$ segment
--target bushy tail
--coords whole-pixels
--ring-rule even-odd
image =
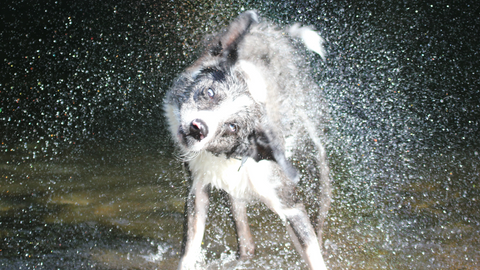
[[[307,26],[301,27],[299,23],[297,23],[291,26],[290,26],[288,30],[289,34],[293,37],[300,38],[304,44],[308,49],[313,51],[319,54],[325,62],[326,56],[326,51],[323,46],[325,41],[317,32],[313,30],[313,28]]]

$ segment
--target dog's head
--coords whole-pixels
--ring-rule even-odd
[[[182,94],[176,117],[178,121],[177,138],[182,149],[187,152],[197,152],[205,150],[215,154],[224,154],[228,156],[240,156],[245,155],[249,144],[249,140],[255,132],[264,113],[262,105],[255,101],[249,93],[242,73],[229,66],[216,65],[203,68],[193,75],[191,82]]]
[[[193,153],[207,151],[217,155],[225,155],[229,157],[243,158],[250,157],[258,161],[262,159],[272,160],[291,168],[286,161],[283,148],[276,134],[269,126],[264,103],[265,93],[260,94],[255,91],[266,91],[266,89],[257,89],[263,83],[256,73],[255,66],[238,60],[238,47],[251,25],[257,22],[258,18],[255,12],[250,11],[242,14],[222,33],[208,46],[205,53],[177,79],[169,93],[166,106],[167,116],[170,122],[170,128],[186,157]],[[293,168],[292,176],[296,179],[296,172]]]

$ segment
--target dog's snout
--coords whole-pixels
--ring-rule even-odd
[[[199,140],[199,141],[205,138],[208,134],[208,128],[205,122],[199,119],[194,119],[191,123],[189,129],[190,133],[188,134],[197,140]]]

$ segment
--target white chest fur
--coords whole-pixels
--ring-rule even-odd
[[[249,199],[262,196],[265,190],[270,190],[279,184],[272,180],[272,161],[264,161],[256,162],[252,159],[248,159],[241,167],[241,160],[231,158],[227,158],[223,156],[216,156],[207,152],[203,152],[189,162],[189,167],[192,173],[195,182],[201,181],[205,184],[211,184],[215,187],[224,190],[232,196],[236,198],[245,199]]]

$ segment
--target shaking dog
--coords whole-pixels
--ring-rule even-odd
[[[188,194],[185,209],[186,218],[182,248],[182,255],[178,269],[193,269],[200,254],[209,203],[209,191],[213,187],[227,191],[231,204],[231,211],[236,227],[240,260],[253,256],[255,247],[247,220],[246,203],[252,199],[260,200],[276,213],[284,222],[297,250],[311,269],[326,269],[321,250],[323,224],[330,205],[330,182],[325,150],[320,141],[322,123],[326,117],[319,86],[313,81],[302,47],[318,53],[324,59],[323,40],[312,28],[297,25],[281,28],[259,17],[255,11],[247,11],[238,16],[227,28],[212,36],[203,54],[175,80],[165,99],[164,110],[169,123],[170,130],[177,145],[191,185]],[[319,181],[318,201],[319,209],[315,229],[296,193],[296,187],[298,182]],[[310,174],[301,177],[294,164],[308,164]]]

